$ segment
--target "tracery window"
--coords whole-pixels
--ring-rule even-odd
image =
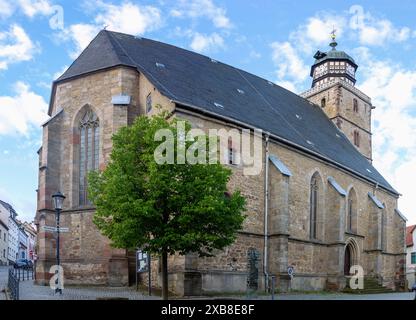
[[[100,138],[99,125],[99,119],[93,111],[88,110],[80,121],[79,127],[80,133],[80,158],[79,165],[80,163],[79,172],[79,205],[89,205],[88,194],[87,190],[88,182],[87,183],[88,172],[99,169],[99,142]]]

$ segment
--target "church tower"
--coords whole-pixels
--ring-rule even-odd
[[[355,147],[371,162],[372,158],[371,112],[373,108],[370,98],[355,87],[356,80],[355,76],[358,66],[352,57],[344,52],[336,49],[337,44],[334,30],[331,35],[332,41],[330,44],[331,49],[327,52],[317,51],[314,56],[315,61],[311,68],[312,86],[309,90],[301,94],[301,96],[320,106],[325,113],[348,138]]]

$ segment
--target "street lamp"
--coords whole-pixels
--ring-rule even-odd
[[[60,215],[65,197],[62,193],[58,191],[58,192],[52,195],[52,196],[54,207],[56,211],[56,230],[57,234],[56,253],[56,257],[58,269],[57,272],[58,278],[57,276],[56,284],[58,285],[60,277],[59,278],[60,262],[60,257],[59,253],[60,243]],[[55,293],[59,293],[62,294],[62,290],[59,285],[55,288]]]

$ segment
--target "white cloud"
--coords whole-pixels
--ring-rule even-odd
[[[271,44],[272,50],[272,59],[274,63],[277,68],[276,72],[277,78],[277,83],[289,89],[294,89],[296,85],[306,80],[308,76],[308,68],[298,54],[295,48],[288,42],[275,42]]]
[[[70,57],[75,60],[79,55],[87,46],[95,36],[96,36],[100,29],[100,27],[95,25],[87,24],[74,24],[65,29],[61,35],[60,35],[63,39],[68,40],[72,40],[75,45],[75,49],[70,52]]]
[[[33,56],[39,49],[31,40],[23,28],[15,24],[11,26],[9,31],[7,32],[0,33],[0,69],[7,69],[9,64],[18,62],[31,60]]]
[[[206,35],[198,33],[194,33],[192,36],[192,41],[190,45],[190,46],[194,51],[199,52],[203,52],[214,51],[220,48],[224,47],[224,40],[219,34],[215,33],[208,35]]]
[[[293,32],[289,36],[291,42],[296,44],[296,47],[304,53],[310,53],[316,50],[318,46],[328,45],[331,40],[329,35],[334,28],[338,38],[342,37],[346,26],[346,18],[342,16],[323,12],[307,19],[306,23],[301,25]]]
[[[29,130],[33,127],[37,127],[48,118],[47,113],[48,104],[46,102],[43,97],[31,91],[29,85],[23,82],[18,82],[14,84],[15,96],[0,96],[0,135],[12,135],[16,134],[28,136]]]
[[[11,4],[8,0],[0,0],[0,17],[5,18],[10,17],[12,14],[14,10],[13,6]]]
[[[161,11],[157,7],[151,6],[142,6],[134,4],[130,2],[126,2],[120,5],[108,4],[102,1],[96,1],[87,5],[90,10],[94,9],[96,15],[91,24],[80,23],[71,25],[63,31],[59,38],[66,40],[72,40],[75,44],[75,49],[70,54],[71,58],[75,59],[87,46],[100,30],[107,26],[108,30],[137,35],[141,35],[147,32],[160,28],[163,23]]]
[[[95,19],[96,24],[103,26],[108,26],[107,29],[111,30],[135,35],[142,34],[146,32],[158,29],[162,24],[162,18],[161,11],[157,8],[153,6],[141,6],[128,2],[124,3],[119,6],[100,2],[99,8],[101,11]]]
[[[386,19],[378,19],[369,13],[364,11],[363,7],[356,5],[351,7],[349,11],[352,15],[350,19],[350,28],[357,31],[359,40],[361,44],[379,46],[384,45],[388,42],[402,42],[407,40],[411,35],[411,30],[407,27],[400,27],[402,28],[395,27],[391,21]]]
[[[18,4],[25,15],[31,18],[37,15],[49,15],[55,12],[52,4],[47,0],[18,0]]]
[[[229,29],[233,26],[230,20],[227,16],[225,9],[215,5],[212,0],[194,0],[190,1],[186,0],[179,0],[177,7],[171,10],[170,15],[174,17],[192,18],[192,19],[204,17],[210,20],[216,28],[225,29]]]

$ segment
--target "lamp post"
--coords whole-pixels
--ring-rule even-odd
[[[59,284],[59,279],[60,279],[59,275],[60,263],[60,250],[59,252],[60,246],[60,215],[65,197],[62,193],[58,191],[58,192],[53,195],[52,196],[54,207],[56,211],[56,230],[57,234],[56,253],[56,258],[58,269],[57,268],[57,273],[58,277],[55,284]],[[62,289],[58,285],[55,290],[55,293],[58,293],[62,294]]]

